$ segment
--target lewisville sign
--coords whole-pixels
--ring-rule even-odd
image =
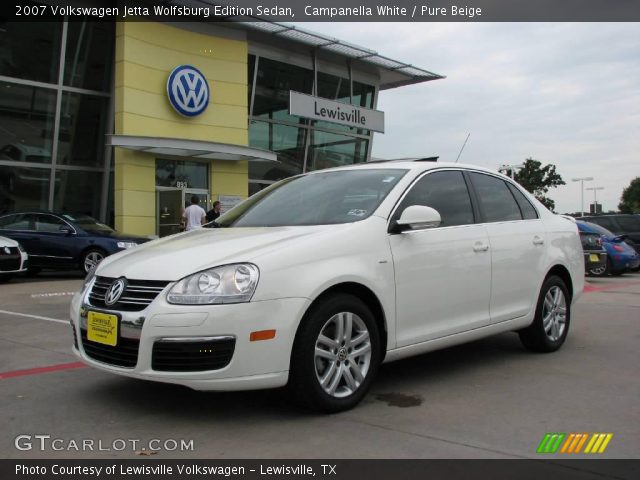
[[[378,132],[384,133],[384,112],[338,102],[308,95],[290,90],[289,114],[313,119],[326,121],[363,129],[367,129]]]

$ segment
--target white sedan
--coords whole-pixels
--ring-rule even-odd
[[[0,280],[9,280],[14,274],[26,272],[27,268],[28,255],[19,243],[11,239],[1,236],[0,237]]]
[[[71,304],[71,318],[74,335],[74,352],[90,366],[121,375],[182,385],[201,390],[240,390],[288,386],[295,397],[315,410],[334,412],[354,407],[366,394],[381,364],[503,332],[517,331],[526,349],[549,353],[561,347],[569,331],[572,305],[582,293],[584,281],[583,253],[576,224],[552,213],[511,179],[480,167],[402,160],[325,170],[286,179],[261,191],[219,218],[214,229],[201,229],[156,240],[105,259],[88,277]]]

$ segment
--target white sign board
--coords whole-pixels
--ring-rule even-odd
[[[290,90],[289,114],[296,115],[317,120],[321,120],[353,127],[372,130],[378,132],[384,133],[384,112],[325,99],[308,95]]]
[[[219,195],[218,199],[220,202],[220,208],[221,214],[225,213],[243,201],[245,199],[241,196],[235,195]]]

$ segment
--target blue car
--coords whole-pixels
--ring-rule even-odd
[[[149,240],[148,238],[128,235],[121,235],[109,227],[86,215],[35,211],[0,215],[0,235],[18,241],[26,251],[29,257],[29,274],[36,274],[43,269],[80,269],[87,273],[107,256],[123,250],[134,247]]]
[[[630,270],[637,270],[640,266],[640,255],[629,245],[624,241],[626,235],[621,235],[617,236],[603,227],[592,223],[581,221],[577,221],[578,228],[580,232],[597,233],[601,235],[604,247],[607,253],[607,260],[606,265],[590,269],[588,273],[598,276],[615,275],[619,275]]]

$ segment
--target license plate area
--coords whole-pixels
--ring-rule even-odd
[[[87,340],[98,343],[114,347],[117,345],[119,333],[119,317],[116,315],[93,311],[89,311],[87,315]]]
[[[592,262],[599,262],[600,260],[600,256],[597,254],[590,254],[589,256],[589,260]]]

